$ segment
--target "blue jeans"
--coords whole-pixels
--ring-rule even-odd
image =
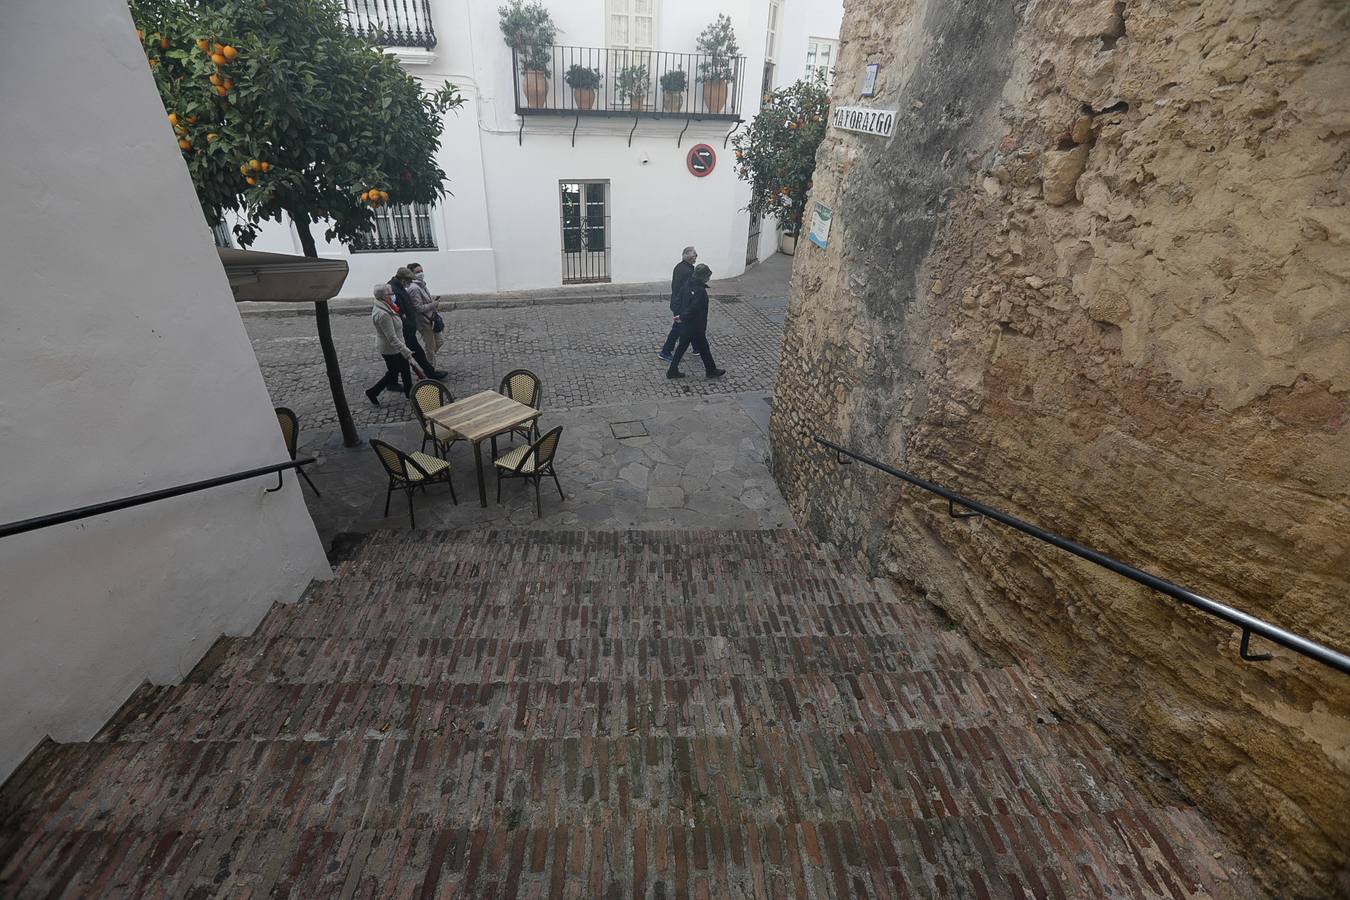
[[[668,336],[662,348],[661,353],[666,356],[671,356],[682,333],[682,327],[680,323],[675,322],[672,327]]]

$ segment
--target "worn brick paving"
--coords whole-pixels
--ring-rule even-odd
[[[1060,720],[1035,693],[1021,670],[984,663],[963,638],[832,552],[787,531],[378,533],[298,604],[275,607],[252,636],[222,639],[181,686],[144,686],[89,743],[43,745],[0,791],[0,892],[7,896],[704,898],[917,897],[1254,897],[1246,878],[1215,861],[1222,845],[1191,809],[1154,806],[1091,726]]]

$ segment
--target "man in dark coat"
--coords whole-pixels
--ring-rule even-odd
[[[706,338],[709,299],[706,287],[712,273],[708,266],[700,264],[681,290],[675,310],[681,329],[679,341],[666,376],[673,379],[686,377],[677,367],[691,344],[703,359],[706,377],[710,379],[718,378],[725,374],[724,370],[717,368]]]
[[[672,283],[670,303],[671,313],[675,314],[678,300],[682,290],[692,275],[698,255],[694,247],[690,246],[683,249],[682,261],[675,266],[672,275]],[[682,330],[677,315],[666,340],[659,354],[660,358],[668,363],[672,360],[673,352]]]
[[[406,267],[400,267],[395,275],[388,283],[394,292],[402,321],[404,343],[412,352],[412,357],[427,378],[442,379],[448,377],[448,372],[436,370],[427,357],[418,337],[418,318],[414,303],[406,287],[414,281],[414,273]]]

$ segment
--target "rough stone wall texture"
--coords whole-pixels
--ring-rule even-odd
[[[862,466],[839,467],[809,439],[819,432],[1341,649],[1350,646],[1350,124],[1350,7],[1341,0],[1127,0],[849,0],[834,102],[900,110],[893,139],[831,131],[819,153],[813,197],[835,210],[828,249],[799,248],[772,424],[775,473],[799,520],[916,587],[992,653],[1038,660],[1067,715],[1097,721],[1166,791],[1179,790],[1205,809],[1281,897],[1350,891],[1350,680],[1278,649],[1271,663],[1239,662],[1237,632],[1159,595],[994,524],[951,520],[943,503]],[[877,98],[856,99],[865,63],[881,63]]]

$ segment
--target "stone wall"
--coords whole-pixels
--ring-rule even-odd
[[[1240,662],[1236,630],[996,524],[949,519],[944,503],[860,466],[838,467],[809,438],[826,435],[1340,649],[1350,647],[1350,152],[1350,8],[1340,0],[1117,2],[1113,0],[849,0],[834,102],[900,111],[893,139],[831,131],[819,154],[813,197],[835,211],[827,249],[799,248],[772,425],[775,473],[800,523],[859,552],[935,605],[990,652],[1041,669],[1065,716],[1097,721],[1166,795],[1175,790],[1206,810],[1281,897],[1350,890],[1350,679],[1276,648],[1273,662]],[[857,99],[865,63],[881,63],[877,97]]]

